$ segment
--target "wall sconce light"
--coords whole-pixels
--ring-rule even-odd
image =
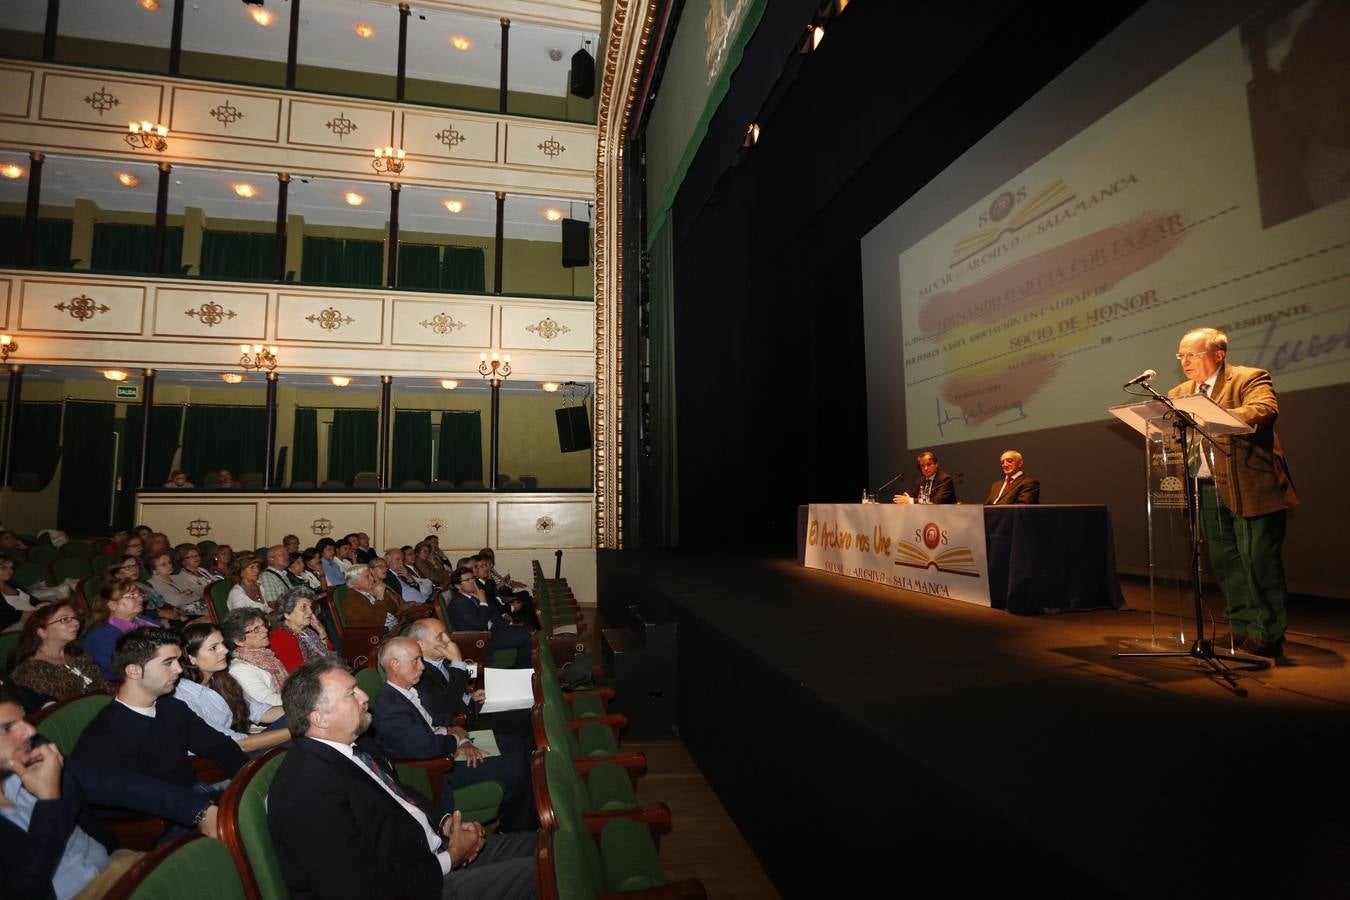
[[[554,208],[547,208],[543,214],[546,219],[551,222],[556,222],[562,219],[562,212]]]
[[[260,7],[251,10],[251,16],[258,25],[265,27],[270,25],[273,20],[273,14]]]
[[[335,376],[330,377],[331,383],[336,387],[342,388],[348,386],[351,380],[349,377],[343,376]]]
[[[232,186],[233,190],[239,198],[250,199],[257,195],[257,189],[249,183],[239,183]]]
[[[373,28],[367,24],[363,23],[356,23],[354,27],[354,31],[360,38],[367,39],[373,36],[375,32]]]
[[[11,354],[15,354],[18,349],[18,344],[8,335],[0,335],[0,362],[6,362]]]
[[[160,152],[166,151],[168,145],[167,141],[168,127],[161,124],[152,124],[145,120],[138,122],[130,122],[125,141],[133,149],[153,149]]]
[[[128,372],[121,370],[114,369],[102,371],[103,377],[108,380],[116,382],[124,381],[128,376]]]
[[[490,356],[486,353],[480,353],[480,365],[477,369],[483,377],[495,383],[499,383],[503,379],[511,375],[510,354],[500,356],[494,351]]]
[[[233,385],[241,383],[243,380],[243,376],[237,373],[222,373],[220,377],[225,383]]]
[[[464,208],[464,204],[461,200],[452,199],[444,201],[444,205],[448,212],[455,214],[461,213]]]
[[[452,379],[445,379],[440,382],[442,387],[447,390],[454,390],[459,386],[460,382]]]
[[[239,346],[242,352],[240,363],[242,367],[248,370],[274,370],[278,364],[277,354],[279,349],[275,346],[265,346],[258,344],[251,345],[243,344]]]
[[[373,153],[372,166],[377,173],[386,174],[397,174],[403,172],[405,165],[405,152],[402,148],[386,147],[375,147]]]
[[[364,202],[364,197],[356,192],[347,192],[343,195],[346,203],[352,206],[361,206]]]

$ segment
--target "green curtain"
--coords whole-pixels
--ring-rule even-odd
[[[151,416],[150,445],[146,469],[147,487],[155,489],[167,481],[171,470],[174,456],[178,449],[183,416],[183,406],[174,404],[154,405]],[[140,441],[143,416],[143,406],[133,405],[126,408],[125,451],[122,455],[122,470],[125,481],[134,486],[139,475]],[[189,474],[189,480],[200,485],[193,474]]]
[[[310,408],[298,408],[295,410],[291,485],[298,481],[310,481],[318,484],[317,410]]]
[[[97,271],[131,272],[153,274],[152,259],[155,235],[154,225],[114,223],[95,223],[92,253],[92,268]],[[183,229],[177,225],[166,228],[162,273],[176,274],[180,268],[183,240]]]
[[[439,281],[439,249],[436,245],[400,244],[398,260],[398,286],[404,289],[433,291],[438,289]]]
[[[60,456],[62,402],[20,402],[15,425],[13,455],[11,466],[12,480],[17,489],[38,491],[46,488],[54,475]]]
[[[402,485],[404,481],[415,479],[428,482],[431,476],[431,452],[432,436],[431,415],[429,411],[396,411],[394,415],[393,446],[390,483],[394,488]]]
[[[57,513],[58,527],[74,536],[107,533],[113,489],[113,467],[112,436],[114,429],[115,404],[103,402],[67,401],[62,434],[63,461]]]
[[[181,467],[187,472],[189,480],[197,484],[207,484],[207,473],[228,468],[238,480],[246,472],[265,472],[266,460],[265,407],[193,405],[187,408],[184,421]]]
[[[302,281],[359,286],[381,286],[383,278],[383,245],[381,241],[358,240],[305,236],[302,245]]]
[[[651,332],[650,336],[651,428],[652,432],[655,514],[651,520],[651,539],[656,546],[676,546],[679,538],[678,430],[676,402],[675,351],[675,267],[673,245],[673,225],[669,217],[655,235],[650,248]]]
[[[73,226],[70,219],[39,219],[37,227],[34,266],[63,268],[69,265]],[[0,216],[0,265],[12,266],[18,265],[21,251],[24,216]]]
[[[202,278],[230,280],[270,280],[274,273],[275,234],[266,233],[213,231],[203,231],[200,273]]]
[[[334,411],[334,419],[329,437],[327,478],[340,480],[350,485],[356,472],[377,470],[377,453],[379,419],[378,410],[339,409]]]
[[[481,248],[446,246],[444,250],[440,275],[440,289],[459,292],[485,292],[485,251]]]
[[[458,484],[468,480],[483,481],[483,456],[481,418],[479,410],[442,411],[440,426],[440,442],[437,467],[438,479],[451,481]]]

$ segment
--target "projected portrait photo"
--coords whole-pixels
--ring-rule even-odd
[[[1350,198],[1350,67],[1350,0],[1287,1],[1274,3],[1242,26],[1241,33],[1251,66],[1248,100],[1263,228],[1268,228]]]

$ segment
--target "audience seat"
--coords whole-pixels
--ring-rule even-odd
[[[55,583],[59,583],[71,578],[82,580],[93,575],[93,570],[87,557],[69,556],[54,561],[51,565],[51,573]]]
[[[30,587],[39,583],[50,583],[52,576],[49,566],[44,562],[29,561],[16,565],[12,581],[17,584],[26,588]]]
[[[380,487],[378,473],[371,471],[362,471],[355,473],[353,479],[353,488],[358,489],[377,489]]]
[[[194,832],[149,853],[132,866],[111,888],[103,900],[177,900],[190,896],[196,900],[245,900],[246,895],[233,859],[223,843]]]
[[[598,840],[586,831],[578,816],[562,810],[559,827],[538,833],[536,854],[539,900],[557,900],[561,898],[597,898],[601,900],[646,900],[707,897],[703,884],[694,878],[671,883],[666,880],[655,846],[646,828],[636,822],[620,819],[606,825]]]
[[[264,482],[264,475],[260,472],[244,472],[239,477],[239,481],[244,489],[249,490],[258,490],[262,489]]]
[[[620,751],[609,728],[594,722],[582,724],[574,733],[562,711],[545,702],[534,707],[532,719],[537,746],[558,750],[573,761],[579,773],[587,778],[592,766],[598,763],[612,763],[627,771],[630,779],[634,784],[647,767],[645,754],[634,751]]]
[[[450,491],[455,489],[455,484],[451,481],[442,479],[438,479],[431,482],[430,488],[433,490],[446,491]]]
[[[88,559],[94,556],[96,551],[94,546],[90,541],[76,540],[69,541],[59,549],[63,557],[79,557]]]
[[[0,634],[0,673],[8,673],[10,669],[10,663],[17,649],[21,635],[19,630]]]
[[[427,485],[426,485],[425,481],[418,479],[405,479],[400,485],[400,490],[418,490],[425,489]]]
[[[49,543],[38,543],[30,545],[28,553],[28,560],[33,563],[48,563],[61,557],[61,551],[56,547]]]
[[[286,900],[289,896],[267,824],[266,800],[271,783],[287,752],[285,747],[275,747],[251,761],[235,775],[220,801],[218,819],[220,838],[233,857],[248,900]]]
[[[308,490],[316,489],[316,483],[314,480],[304,480],[291,481],[290,488],[294,490],[299,490],[303,489]]]
[[[330,596],[333,621],[337,628],[344,658],[354,671],[373,663],[376,652],[385,632],[383,628],[375,627],[347,627],[342,608],[342,602],[349,588],[345,585],[339,585],[334,587]]]
[[[646,823],[653,829],[653,834],[670,831],[670,808],[664,804],[639,805],[634,788],[625,770],[612,764],[598,764],[592,767],[587,777],[583,779],[577,771],[573,761],[560,752],[542,748],[533,753],[531,763],[532,786],[542,827],[551,828],[556,825],[551,794],[560,791],[568,791],[578,808],[582,810],[588,829],[598,834],[597,828],[612,818],[623,817]]]
[[[118,555],[110,553],[102,553],[93,557],[90,561],[91,571],[95,574],[100,576],[104,574],[111,563],[118,559]]]
[[[345,481],[338,479],[327,479],[322,482],[321,489],[328,490],[345,490],[348,486]]]
[[[233,586],[228,579],[213,582],[205,588],[205,600],[210,618],[214,623],[219,624],[228,616],[228,596]]]

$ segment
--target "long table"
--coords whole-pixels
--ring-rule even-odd
[[[1113,534],[1109,513],[1104,505],[1065,505],[983,506],[983,535],[987,572],[988,606],[1020,614],[1122,607],[1124,603],[1116,574]],[[896,518],[917,530],[930,521],[941,525],[948,516],[969,517],[969,507],[871,504],[836,505],[847,508],[850,521],[895,529]],[[798,562],[806,566],[810,505],[799,506]],[[889,581],[899,587],[913,588],[913,582]],[[854,576],[886,582],[869,574]]]

